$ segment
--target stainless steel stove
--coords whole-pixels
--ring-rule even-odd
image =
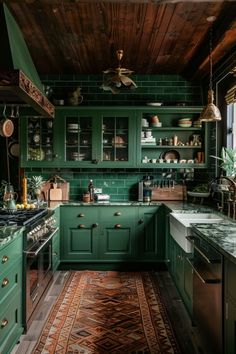
[[[23,234],[23,279],[24,297],[23,308],[25,331],[37,312],[37,306],[44,296],[47,288],[51,281],[53,273],[52,266],[52,238],[58,230],[55,226],[54,212],[50,210],[46,209],[18,210],[11,212],[2,208],[0,211],[0,226],[12,226],[16,225],[25,227]]]

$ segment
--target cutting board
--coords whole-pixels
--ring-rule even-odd
[[[160,201],[164,200],[168,200],[172,201],[177,200],[185,200],[187,199],[186,186],[180,185],[175,185],[174,188],[166,188],[168,187],[160,188],[156,187],[152,188],[152,200]]]
[[[62,199],[62,190],[61,188],[56,185],[58,184],[52,184],[52,186],[49,190],[49,200],[52,201],[61,201]]]
[[[59,200],[65,201],[69,200],[69,186],[70,186],[68,182],[60,183],[57,184],[58,188],[56,189],[60,189],[62,192],[62,196],[59,191],[54,192],[52,191],[51,193],[52,188],[52,184],[51,182],[47,182],[43,185],[42,189],[42,193],[44,197],[45,201],[56,200],[61,201]],[[52,198],[61,198],[59,199],[50,199]],[[55,194],[56,192],[56,196]]]

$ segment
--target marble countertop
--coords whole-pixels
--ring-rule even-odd
[[[193,230],[200,236],[207,241],[218,250],[225,256],[235,263],[236,263],[236,222],[230,220],[225,217],[222,222],[218,223],[210,224],[192,224]]]
[[[19,232],[23,231],[24,227],[20,226],[6,226],[4,227],[0,227],[0,250],[3,248],[17,237],[18,237],[19,233]]]

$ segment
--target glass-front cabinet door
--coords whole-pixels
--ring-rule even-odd
[[[62,139],[61,144],[61,150],[63,166],[80,167],[91,167],[98,162],[96,150],[99,143],[99,123],[96,117],[96,113],[88,109],[69,107],[65,107],[65,108],[58,110],[57,119],[61,120],[61,131],[60,135]]]
[[[58,146],[56,137],[57,133],[57,127],[56,129],[55,119],[44,118],[38,117],[25,117],[21,119],[21,167],[48,166],[56,166],[59,162],[60,158]]]
[[[81,116],[75,117],[70,115],[65,117],[66,120],[65,125],[66,129],[65,130],[66,137],[65,144],[65,161],[91,161],[93,156],[92,155],[92,116],[84,117],[79,117]]]
[[[136,123],[135,116],[132,112],[126,111],[123,112],[118,110],[114,112],[102,112],[101,117],[100,117],[102,126],[100,158],[100,163],[102,166],[113,167],[120,167],[127,166],[131,167],[135,165],[135,135],[134,137]]]

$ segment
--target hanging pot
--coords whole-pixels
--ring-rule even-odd
[[[4,108],[3,114],[4,118],[0,121],[0,135],[3,137],[10,137],[13,133],[14,129],[14,125],[11,119],[7,118],[5,114],[6,109],[6,105]]]

